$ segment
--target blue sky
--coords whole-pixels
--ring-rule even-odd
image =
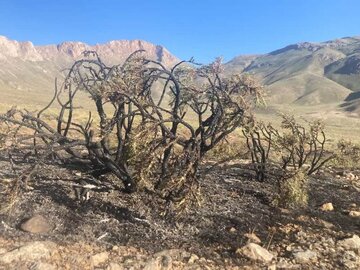
[[[223,56],[226,61],[239,54],[253,54],[269,52],[292,43],[303,41],[322,41],[347,36],[360,35],[360,0],[232,0],[204,1],[198,0],[181,0],[175,1],[167,0],[136,1],[122,0],[72,0],[0,0],[0,34],[21,41],[29,40],[37,45],[58,43],[69,40],[76,41],[81,41],[91,44],[101,43],[118,39],[141,39],[165,46],[169,51],[182,59],[187,59],[193,56],[200,62],[208,62],[217,56]]]

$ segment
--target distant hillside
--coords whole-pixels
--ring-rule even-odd
[[[0,103],[28,103],[32,105],[47,103],[54,89],[54,81],[55,77],[61,76],[60,71],[67,68],[77,59],[81,58],[81,53],[85,50],[96,50],[105,63],[110,64],[117,64],[122,62],[133,52],[140,49],[145,49],[148,57],[152,59],[157,60],[168,66],[172,65],[179,60],[163,47],[145,41],[137,40],[130,41],[126,40],[113,41],[103,44],[98,44],[93,46],[80,42],[65,42],[58,45],[35,46],[30,42],[18,42],[0,35],[0,92],[1,96]]]
[[[320,43],[311,43],[307,42],[290,45],[278,50],[262,55],[239,55],[224,65],[226,74],[237,72],[251,73],[260,79],[265,86],[269,104],[294,104],[299,105],[338,104],[347,111],[360,112],[360,37],[348,37]],[[145,49],[148,57],[160,61],[167,66],[173,65],[178,59],[163,47],[141,40],[128,40],[112,41],[104,44],[90,45],[80,42],[65,42],[57,45],[35,46],[30,42],[19,42],[0,36],[0,103],[42,105],[48,101],[54,88],[54,78],[61,76],[61,70],[70,66],[75,60],[80,58],[83,50],[96,50],[104,61],[109,64],[121,63],[131,53],[139,49]]]
[[[313,105],[325,103],[341,103],[345,100],[351,98],[353,92],[360,91],[360,37],[350,37],[319,43],[311,43],[307,42],[290,45],[286,47],[264,55],[249,57],[238,56],[226,64],[226,69],[228,72],[235,71],[239,71],[253,74],[260,78],[266,87],[268,95],[268,99],[273,103],[307,105]],[[351,104],[356,107],[360,102],[352,99]],[[358,95],[355,99],[359,99]]]

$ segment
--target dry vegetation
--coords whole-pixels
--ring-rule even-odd
[[[255,120],[252,110],[261,99],[261,87],[249,76],[242,75],[224,76],[220,59],[207,66],[200,66],[192,61],[182,62],[169,69],[158,62],[144,58],[141,51],[135,52],[123,64],[109,67],[104,64],[95,52],[90,51],[70,68],[63,83],[56,85],[54,96],[48,106],[35,112],[13,108],[0,116],[0,148],[6,167],[0,177],[1,211],[12,222],[29,210],[25,200],[35,205],[39,199],[52,214],[63,215],[70,226],[80,226],[84,238],[89,234],[96,234],[103,226],[107,230],[125,223],[125,232],[134,232],[134,245],[141,243],[149,250],[154,251],[153,242],[163,238],[172,241],[164,247],[172,247],[180,241],[186,245],[194,245],[200,253],[202,243],[207,247],[203,255],[212,256],[214,250],[224,252],[224,257],[233,257],[237,244],[244,241],[238,234],[235,238],[231,234],[260,227],[259,232],[269,248],[272,243],[275,228],[283,217],[275,215],[281,208],[308,209],[328,198],[313,187],[327,177],[326,173],[344,169],[357,170],[360,166],[360,146],[350,141],[340,140],[336,146],[328,137],[323,123],[319,121],[301,121],[292,116],[281,116],[280,125]],[[94,219],[110,220],[111,224],[91,227],[91,223],[81,222],[79,216]],[[94,109],[85,117],[79,99],[84,97],[85,92]],[[131,239],[131,235],[111,232],[112,244]],[[86,194],[90,188],[98,192],[94,199],[89,199]],[[34,190],[39,189],[44,198],[35,197]],[[195,225],[203,228],[203,235],[199,235]],[[65,228],[54,238],[64,235],[69,228]],[[74,188],[77,197],[68,196]],[[242,265],[243,261],[235,259],[235,264]],[[279,254],[287,253],[280,248]],[[326,169],[331,164],[333,170]],[[349,198],[357,197],[353,193]]]

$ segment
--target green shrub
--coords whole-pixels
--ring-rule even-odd
[[[332,163],[334,166],[344,168],[359,168],[360,166],[360,145],[346,140],[342,140],[338,142],[336,153],[336,156]]]
[[[297,170],[295,173],[280,180],[278,184],[278,195],[274,201],[274,205],[286,208],[299,208],[306,207],[308,203],[308,175],[301,170]]]

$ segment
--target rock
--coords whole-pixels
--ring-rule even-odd
[[[321,225],[326,228],[331,229],[332,229],[336,226],[335,225],[327,221],[320,219],[318,221],[319,225]]]
[[[327,203],[323,204],[320,208],[320,210],[325,211],[333,211],[334,209],[333,204],[331,203]]]
[[[8,251],[4,248],[0,248],[0,255],[5,253]]]
[[[357,176],[350,172],[346,174],[346,179],[351,181],[356,180],[357,180]]]
[[[302,251],[294,252],[293,255],[297,263],[306,263],[311,261],[315,261],[317,258],[317,253],[313,251],[309,250],[305,250],[307,251]]]
[[[107,270],[123,270],[124,268],[124,267],[116,263],[110,262],[106,269]]]
[[[26,261],[37,261],[37,260],[49,258],[51,255],[51,250],[55,248],[56,246],[54,243],[45,241],[36,241],[27,244],[21,247],[6,253],[0,255],[0,262],[8,264],[12,263],[13,261],[17,261],[21,260]]]
[[[349,206],[352,208],[356,208],[357,206],[357,204],[355,203],[351,203]]]
[[[247,233],[243,235],[247,238],[248,238],[248,243],[250,243],[250,242],[258,244],[262,242],[261,241],[259,237],[254,233]]]
[[[270,262],[274,257],[269,251],[257,244],[253,243],[248,243],[248,244],[241,248],[236,251],[237,254],[239,254],[243,255],[252,260],[263,262]]]
[[[91,257],[92,262],[95,267],[100,265],[104,263],[108,260],[109,256],[108,252],[103,252],[96,254]]]
[[[360,237],[358,235],[354,235],[350,238],[349,238],[342,240],[338,241],[338,246],[340,246],[346,249],[351,250],[359,250],[360,248]]]
[[[24,231],[32,233],[37,233],[41,234],[43,233],[47,233],[53,230],[54,226],[44,217],[41,215],[35,215],[23,223],[21,224],[20,228]]]
[[[43,262],[40,262],[36,264],[35,267],[31,268],[33,270],[56,270],[57,268],[57,267],[51,264]]]
[[[230,234],[231,233],[233,233],[237,232],[236,228],[232,227],[229,229]]]
[[[115,244],[112,248],[113,251],[118,251],[119,249],[120,248],[116,245]]]
[[[188,262],[189,264],[193,264],[195,261],[199,260],[199,257],[197,255],[193,254],[192,254],[189,259]]]
[[[350,211],[349,214],[349,216],[356,217],[360,217],[360,211]]]

